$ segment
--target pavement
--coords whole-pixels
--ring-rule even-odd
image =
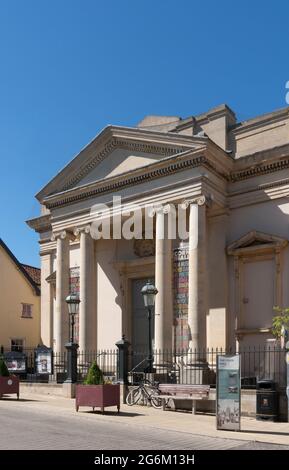
[[[289,450],[289,423],[284,423],[261,421],[248,417],[241,417],[241,432],[216,430],[216,418],[212,415],[200,413],[193,415],[189,412],[169,411],[157,410],[150,407],[121,405],[121,411],[118,415],[115,407],[107,408],[104,416],[98,411],[92,412],[91,408],[81,407],[78,414],[75,410],[74,400],[65,398],[47,395],[39,395],[25,390],[18,402],[12,397],[3,398],[0,402],[1,425],[0,430],[0,449],[34,449],[79,449],[102,450],[131,449],[135,450],[146,449],[156,450],[187,449],[206,449],[210,450],[217,449],[263,450],[268,449]]]

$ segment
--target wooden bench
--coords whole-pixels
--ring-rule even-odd
[[[196,400],[209,400],[210,385],[193,385],[171,384],[159,384],[158,388],[160,392],[156,397],[161,398],[162,402],[163,410],[166,410],[166,405],[169,399],[188,400],[192,400],[192,413],[195,414],[196,412]]]

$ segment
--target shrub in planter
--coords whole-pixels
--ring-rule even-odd
[[[101,411],[104,412],[104,408],[108,406],[117,406],[118,413],[120,409],[120,388],[119,384],[111,384],[105,383],[102,371],[100,369],[95,361],[91,366],[87,375],[87,377],[83,384],[76,386],[76,410],[77,412],[80,406],[88,406],[93,408],[93,410],[97,407],[101,408]]]
[[[9,371],[3,358],[0,358],[0,400],[4,394],[17,394],[17,399],[19,399],[19,378],[13,375],[10,375]]]
[[[9,377],[10,374],[5,362],[2,357],[1,359],[0,357],[0,376],[3,377]]]
[[[104,383],[103,373],[97,364],[96,361],[94,361],[90,368],[85,381],[84,382],[85,385],[103,385]]]

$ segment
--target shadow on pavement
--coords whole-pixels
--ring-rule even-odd
[[[280,435],[289,436],[289,432],[285,432],[269,431],[262,431],[256,430],[242,429],[241,432],[243,433],[260,434],[276,435]]]
[[[102,416],[114,416],[119,417],[117,416],[130,417],[145,416],[145,415],[140,413],[126,412],[120,411],[119,413],[115,411],[104,411],[104,413],[103,413],[99,410],[92,411],[92,410],[90,411],[84,411],[84,413],[97,415]]]
[[[4,402],[10,401],[13,402],[41,402],[41,400],[29,399],[19,398],[17,401],[17,398],[5,397],[4,395],[0,400],[0,404],[2,400]]]

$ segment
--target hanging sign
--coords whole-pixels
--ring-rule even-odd
[[[217,356],[217,387],[216,392],[217,396],[216,403],[216,407],[217,429],[224,430],[229,430],[240,431],[241,401],[241,391],[240,368],[240,355],[226,355],[224,356]]]

